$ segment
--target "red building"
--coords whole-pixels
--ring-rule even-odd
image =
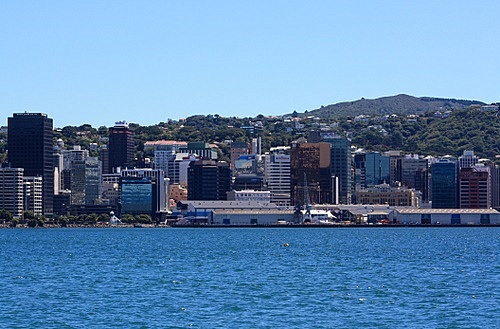
[[[460,208],[477,209],[489,209],[491,206],[490,168],[486,166],[475,166],[468,168],[460,168],[459,186]]]

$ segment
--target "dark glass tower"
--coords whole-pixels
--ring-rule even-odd
[[[431,165],[432,193],[432,208],[459,208],[458,195],[458,166],[457,162],[451,159],[442,159]]]
[[[109,129],[109,146],[108,150],[109,158],[108,157],[109,168],[108,173],[114,173],[118,167],[124,169],[127,167],[134,167],[135,150],[134,145],[134,131],[130,128],[126,122],[116,122],[115,126]]]
[[[53,211],[54,179],[53,156],[53,120],[45,114],[39,113],[15,113],[13,116],[8,118],[8,159],[11,167],[16,168],[24,168],[24,176],[41,176],[43,180],[42,185],[43,211],[43,215],[51,215]]]
[[[226,192],[230,191],[231,186],[231,171],[228,162],[210,160],[191,161],[188,170],[188,200],[226,200],[227,196]]]

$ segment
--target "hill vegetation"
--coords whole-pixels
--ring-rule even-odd
[[[144,148],[145,142],[159,140],[200,141],[218,144],[220,159],[229,160],[230,141],[243,141],[250,142],[253,137],[262,137],[262,149],[267,152],[271,147],[287,145],[301,137],[307,137],[310,131],[315,130],[331,131],[351,138],[353,146],[369,150],[381,151],[396,150],[424,155],[461,155],[464,150],[473,150],[478,156],[493,159],[500,154],[500,120],[498,111],[487,111],[469,105],[482,103],[474,101],[447,100],[431,98],[419,98],[403,95],[376,100],[363,100],[351,103],[351,107],[337,104],[304,114],[279,117],[266,117],[262,115],[252,118],[222,117],[218,115],[198,115],[189,117],[182,121],[171,120],[150,126],[130,125],[135,131],[136,153],[139,167],[145,157],[153,157],[153,152]],[[59,139],[63,140],[67,149],[77,144],[88,150],[91,143],[99,145],[107,143],[108,127],[95,128],[86,124],[79,126],[69,126],[55,130],[54,143]],[[6,162],[6,133],[0,134],[0,162]],[[455,110],[436,115],[436,107],[449,110],[453,105]],[[367,111],[359,115],[355,115],[364,109]]]
[[[343,102],[322,107],[318,109],[307,112],[307,115],[314,115],[325,119],[330,118],[339,118],[351,116],[366,115],[375,115],[398,114],[404,115],[415,114],[419,114],[448,109],[465,109],[475,105],[486,105],[482,102],[478,101],[424,97],[419,98],[403,94],[393,96],[374,99],[362,99],[350,102]]]

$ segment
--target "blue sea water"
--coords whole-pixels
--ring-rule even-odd
[[[500,328],[500,262],[500,228],[233,228],[133,229],[0,229],[0,328],[339,328]]]

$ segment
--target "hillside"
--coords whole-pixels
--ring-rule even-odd
[[[436,111],[442,109],[466,109],[473,105],[486,105],[482,102],[473,100],[465,100],[449,99],[426,97],[415,97],[403,94],[398,95],[373,99],[362,99],[350,102],[343,102],[326,106],[307,112],[307,115],[313,115],[322,118],[335,118],[362,115],[360,114],[371,115],[400,114],[406,115],[409,114],[420,114],[432,111]]]

